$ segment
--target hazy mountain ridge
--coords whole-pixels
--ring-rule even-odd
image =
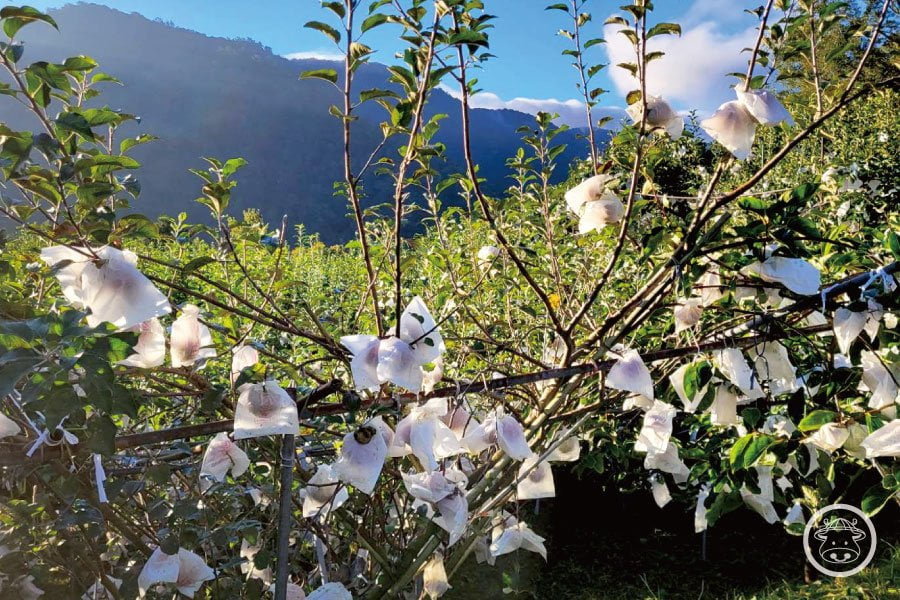
[[[354,234],[344,197],[335,197],[333,183],[342,178],[342,140],[339,121],[327,113],[329,105],[341,103],[340,93],[324,81],[298,79],[301,71],[335,65],[325,60],[287,60],[254,41],[216,38],[96,4],[77,4],[50,11],[61,31],[37,24],[24,29],[25,64],[38,60],[57,60],[86,53],[100,63],[100,69],[120,79],[124,85],[105,84],[104,93],[90,104],[107,105],[140,116],[141,122],[121,128],[119,138],[149,132],[161,139],[134,149],[131,154],[143,164],[137,175],[143,190],[135,209],[149,215],[186,211],[194,219],[206,218],[205,208],[192,201],[199,195],[199,180],[186,169],[203,166],[202,156],[247,158],[248,164],[238,175],[239,183],[229,211],[237,215],[243,208],[258,207],[267,220],[277,224],[286,213],[292,226],[301,223],[330,242],[344,241]],[[510,183],[505,161],[519,145],[518,127],[535,123],[532,115],[510,110],[472,110],[472,151],[488,184],[487,193],[498,194]],[[463,171],[458,101],[439,89],[430,99],[426,114],[447,113],[435,140],[447,144],[445,173]],[[360,119],[354,123],[354,160],[362,163],[381,138],[379,122],[384,119],[384,110],[371,102],[359,110]],[[371,63],[359,69],[354,83],[355,91],[387,87],[385,66]],[[576,131],[567,131],[556,140],[569,146],[558,159],[562,166],[587,153],[587,144]],[[368,206],[386,201],[390,194],[390,179],[370,174],[364,182]],[[0,104],[0,119],[18,128],[34,128],[32,120],[11,101]],[[567,168],[559,168],[555,179],[565,178]],[[383,151],[393,153],[400,141]]]

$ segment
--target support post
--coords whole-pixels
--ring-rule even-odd
[[[292,505],[291,497],[295,447],[295,435],[282,435],[281,440],[281,458],[279,516],[277,539],[277,556],[275,590],[274,600],[286,600],[287,586],[289,575],[288,560],[291,525]]]

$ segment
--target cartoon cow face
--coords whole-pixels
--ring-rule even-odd
[[[853,523],[841,518],[831,522],[815,531],[814,537],[821,542],[818,554],[826,562],[837,564],[851,563],[860,557],[860,549],[857,542],[867,537],[866,533],[855,526],[855,519]]]

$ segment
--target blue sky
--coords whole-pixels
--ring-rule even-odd
[[[558,29],[570,26],[564,13],[543,9],[552,0],[486,0],[487,11],[498,16],[491,34],[491,52],[498,57],[487,62],[484,70],[477,75],[484,93],[472,103],[489,108],[509,107],[532,112],[543,109],[561,113],[562,120],[579,126],[582,112],[575,86],[576,71],[570,66],[570,59],[559,54],[569,42],[555,33]],[[650,75],[650,91],[663,95],[679,109],[709,113],[730,96],[728,72],[745,70],[746,55],[739,51],[752,43],[756,19],[742,10],[757,4],[751,0],[657,0],[653,19],[680,22],[684,31],[682,38],[658,39],[667,56],[653,65]],[[333,56],[337,50],[318,32],[301,27],[308,20],[327,20],[330,14],[320,8],[317,0],[108,0],[97,2],[120,10],[157,18],[212,36],[252,38],[272,48],[275,54]],[[590,0],[586,9],[594,15],[585,35],[606,38],[610,43],[589,49],[588,60],[615,64],[629,60],[630,47],[624,37],[602,27],[606,18],[617,11],[621,0]],[[618,116],[624,96],[633,85],[625,71],[611,66],[597,75],[596,84],[610,91],[600,103]],[[394,26],[384,26],[366,34],[365,42],[380,51],[375,60],[388,63],[399,43]],[[59,7],[67,1],[31,1],[39,9]]]

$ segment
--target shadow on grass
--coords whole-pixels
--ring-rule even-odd
[[[472,558],[454,578],[452,591],[443,597],[447,600],[540,599],[566,600],[655,599],[659,600],[806,598],[826,599],[859,598],[871,599],[900,598],[900,509],[892,502],[873,521],[880,537],[876,563],[855,577],[836,581],[824,576],[811,586],[804,583],[805,561],[801,537],[788,535],[780,524],[769,525],[758,514],[742,509],[727,514],[706,534],[704,559],[704,536],[693,532],[693,511],[673,502],[659,510],[647,491],[628,494],[604,492],[600,481],[589,474],[579,480],[563,469],[554,469],[558,498],[541,502],[539,514],[533,515],[534,502],[520,509],[523,517],[541,535],[547,538],[548,560],[546,564],[537,554],[522,552],[499,558],[495,567],[477,565]]]

